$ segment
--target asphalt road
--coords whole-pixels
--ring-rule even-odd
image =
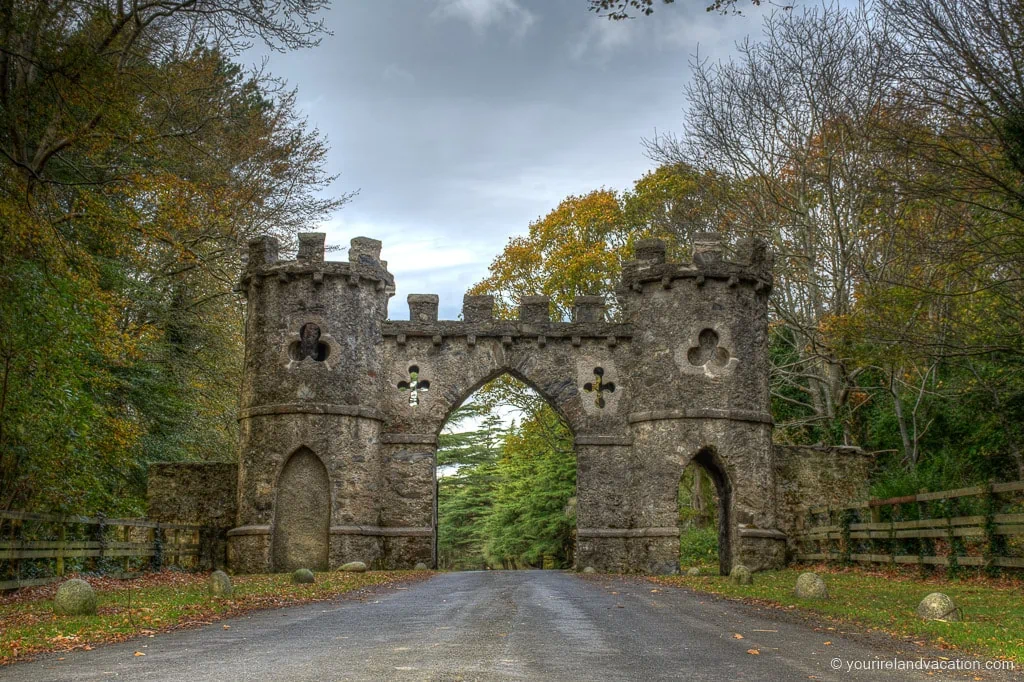
[[[429,580],[336,601],[256,613],[223,623],[64,654],[0,669],[0,680],[153,680],[191,682],[218,682],[251,680],[321,682],[340,680],[723,680],[797,680],[1014,679],[1005,673],[974,672],[929,676],[922,672],[847,671],[848,663],[884,660],[918,660],[923,650],[886,638],[850,635],[798,622],[772,610],[726,601],[680,589],[662,588],[648,581],[597,576],[585,577],[553,571],[494,572],[441,573]],[[838,659],[841,670],[833,670],[833,659]]]

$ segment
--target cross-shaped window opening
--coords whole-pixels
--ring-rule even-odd
[[[421,391],[428,391],[430,387],[430,381],[419,377],[420,371],[418,366],[414,365],[409,367],[409,381],[402,380],[396,385],[400,390],[409,391],[409,406],[417,406],[419,403]]]
[[[595,405],[600,408],[604,408],[606,404],[604,393],[613,393],[615,390],[615,383],[604,380],[604,369],[601,367],[595,367],[593,371],[594,375],[594,381],[585,383],[583,387],[585,391],[595,393]]]

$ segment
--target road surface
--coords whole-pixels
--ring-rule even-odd
[[[766,610],[681,589],[665,588],[641,579],[577,575],[552,571],[442,573],[428,580],[334,601],[255,613],[197,629],[179,631],[83,651],[44,656],[35,661],[0,668],[0,679],[22,682],[115,680],[328,682],[346,680],[546,680],[835,680],[1014,679],[1012,674],[985,672],[927,675],[923,672],[850,671],[868,661],[918,660],[922,649],[880,636],[848,636]]]

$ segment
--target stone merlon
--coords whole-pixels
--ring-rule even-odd
[[[550,323],[551,319],[551,315],[550,311],[551,301],[550,297],[546,296],[522,296],[519,308],[519,321],[535,324],[543,324]]]
[[[645,284],[657,282],[668,288],[675,279],[694,279],[700,284],[709,279],[728,281],[730,286],[742,285],[751,286],[757,291],[769,292],[772,285],[772,258],[765,242],[757,238],[741,240],[737,248],[737,258],[733,260],[724,258],[724,248],[717,233],[700,233],[694,240],[693,259],[691,263],[665,263],[665,244],[659,240],[649,239],[637,241],[634,260],[626,263],[623,268],[622,279],[617,291],[620,295],[631,291],[641,292]]]
[[[409,317],[410,321],[426,323],[429,322],[436,322],[438,319],[438,313],[439,297],[434,294],[410,294],[407,298],[410,313]]]

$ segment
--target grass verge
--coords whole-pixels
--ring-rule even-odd
[[[56,616],[51,608],[57,584],[23,590],[0,599],[0,664],[6,664],[41,653],[92,648],[98,644],[120,641],[185,627],[203,625],[248,611],[321,601],[361,589],[427,578],[430,572],[392,571],[357,573],[339,572],[319,573],[313,584],[292,584],[288,574],[238,576],[233,578],[234,594],[231,599],[217,600],[207,596],[208,573],[188,573],[165,571],[129,580],[119,580],[84,576],[96,589],[99,603],[97,616]]]
[[[856,624],[861,627],[903,637],[913,637],[945,649],[957,649],[991,658],[1011,660],[1024,663],[1024,594],[1020,582],[988,579],[936,580],[913,578],[900,571],[870,571],[816,566],[757,573],[752,585],[736,585],[718,575],[651,577],[652,581],[665,585],[684,587],[758,604],[811,612],[836,621]],[[917,605],[927,594],[938,591],[950,595],[963,610],[964,620],[958,623],[921,620],[916,614]],[[824,577],[831,598],[822,601],[798,599],[792,594],[797,576],[808,569]]]

